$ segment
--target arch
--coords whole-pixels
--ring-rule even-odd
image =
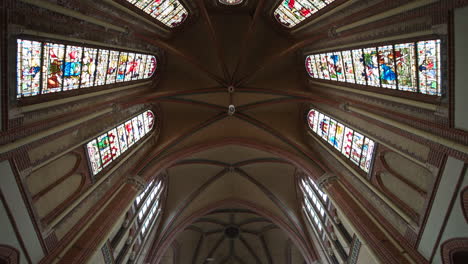
[[[155,164],[151,164],[158,153],[150,155],[147,160],[143,161],[139,167],[137,167],[133,173],[144,176],[143,177],[148,182],[157,175],[164,172],[168,168],[179,161],[197,153],[214,148],[230,145],[236,145],[255,149],[267,152],[280,157],[294,166],[300,168],[309,175],[311,175],[315,181],[326,172],[324,164],[310,155],[310,160],[306,160],[298,155],[273,145],[268,144],[257,141],[244,138],[226,138],[226,139],[210,141],[190,146],[166,156]]]
[[[147,261],[150,257],[152,259],[151,263],[158,263],[165,252],[176,238],[177,234],[192,224],[197,219],[213,211],[227,207],[236,207],[253,211],[261,216],[271,220],[276,225],[286,234],[301,252],[303,256],[307,261],[307,263],[313,263],[317,258],[311,251],[309,247],[302,240],[289,226],[289,225],[280,218],[276,216],[268,210],[253,203],[241,199],[231,198],[215,202],[195,212],[181,221],[181,222],[170,231],[163,243],[156,244],[157,240],[153,242],[152,247],[156,245],[158,246],[156,252],[150,252]]]
[[[19,262],[20,256],[19,251],[15,248],[8,245],[0,244],[0,263],[3,264],[18,264]]]
[[[256,141],[243,138],[229,138],[221,140],[211,141],[190,146],[183,149],[167,155],[156,162],[152,162],[157,155],[153,153],[146,161],[142,163],[140,167],[135,169],[134,173],[141,175],[146,181],[150,181],[157,175],[164,172],[168,168],[174,165],[179,161],[197,153],[214,148],[230,145],[235,145],[264,151],[280,157],[294,166],[300,168],[316,179],[323,175],[325,172],[321,164],[317,164],[313,157],[309,160],[276,146]],[[161,245],[161,241],[154,241],[152,247],[157,249],[157,252],[151,252],[148,258],[158,261],[164,251],[161,247],[167,247],[175,236],[176,230],[182,230],[192,223],[186,219],[180,221],[176,228],[173,228],[168,232],[163,244]],[[291,224],[295,226],[300,234],[294,234],[294,239],[298,248],[300,248],[305,259],[314,260],[315,256],[310,246],[310,242],[306,242],[305,233],[293,220]],[[282,228],[290,232],[294,232],[291,226]],[[219,206],[210,209],[214,210],[219,208]],[[207,208],[204,212],[211,212]],[[242,201],[248,204],[250,202]],[[288,224],[283,223],[283,226]],[[200,216],[204,214],[199,213]],[[238,203],[241,205],[244,203]]]
[[[441,255],[443,263],[444,264],[456,264],[467,263],[465,262],[460,262],[460,261],[468,259],[468,238],[454,238],[444,242],[441,246]]]

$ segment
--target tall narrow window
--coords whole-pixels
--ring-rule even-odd
[[[179,0],[125,0],[134,5],[138,8],[142,10],[168,27],[173,28],[181,24],[188,16],[188,12],[185,7],[181,4]]]
[[[151,228],[152,223],[158,218],[160,211],[161,205],[160,198],[163,188],[162,182],[160,179],[157,183],[151,182],[145,190],[145,191],[138,196],[135,201],[138,208],[138,220],[141,225],[141,232],[142,236],[146,235],[147,231]]]
[[[227,5],[236,5],[240,4],[245,0],[219,0],[220,3]]]
[[[324,222],[325,210],[322,204],[326,204],[328,199],[327,195],[321,191],[315,183],[302,179],[301,182],[301,187],[305,198],[304,202],[306,206],[307,211],[311,216],[311,220],[313,220],[313,225],[317,228],[319,233],[322,232],[323,227],[322,222]],[[317,197],[316,192],[318,195]],[[314,188],[314,190],[311,189]]]
[[[372,47],[360,49],[337,51],[306,56],[306,69],[309,75],[313,78],[352,83],[397,90],[413,92],[417,92],[424,94],[440,96],[441,92],[440,47],[440,40],[428,40],[422,41]]]
[[[275,17],[282,25],[286,27],[291,28],[295,26],[319,11],[336,0],[283,0],[273,13]]]
[[[311,109],[308,113],[308,124],[311,130],[324,140],[334,147],[344,156],[350,160],[364,171],[368,173],[372,162],[375,143],[371,139],[341,123],[314,109]]]
[[[102,169],[106,167],[152,130],[154,125],[155,119],[154,113],[152,111],[148,110],[124,122],[87,143],[87,153],[93,176],[99,173]]]
[[[17,98],[33,96],[41,94],[45,94],[117,83],[146,79],[150,78],[154,74],[157,64],[156,57],[152,55],[138,53],[72,45],[50,42],[45,42],[21,39],[17,39]]]

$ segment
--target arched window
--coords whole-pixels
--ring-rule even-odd
[[[130,148],[152,130],[154,125],[155,119],[154,112],[148,110],[124,122],[110,130],[87,143],[87,150],[88,158],[93,176],[99,173],[104,168],[110,164],[122,154]]]
[[[168,27],[173,28],[181,24],[188,17],[188,12],[185,7],[181,4],[179,0],[125,0],[127,1],[159,21]]]
[[[373,140],[345,125],[314,109],[311,109],[308,113],[308,124],[311,130],[324,140],[333,146],[344,156],[349,159],[363,170],[368,173],[373,159],[374,148],[375,144]]]
[[[320,190],[318,186],[309,179],[302,178],[300,182],[300,187],[303,193],[304,197],[304,206],[305,204],[304,210],[306,210],[306,214],[311,222],[310,224],[316,228],[317,233],[322,234],[323,230],[323,223],[325,223],[325,211],[324,207],[328,202],[328,196]]]
[[[358,49],[329,52],[310,55],[306,57],[306,66],[307,72],[313,78],[352,83],[363,85],[393,89],[431,95],[441,96],[440,40],[427,40],[423,41],[413,42]]]
[[[277,7],[274,13],[275,18],[284,26],[290,28],[295,26],[319,11],[336,0],[282,0],[281,4]]]
[[[163,181],[159,180],[155,183],[153,180],[144,191],[136,198],[135,202],[137,207],[138,215],[138,220],[141,225],[141,234],[143,238],[150,229],[152,224],[156,221],[160,214],[161,208],[161,203],[160,198],[163,188],[162,182]]]
[[[220,3],[227,5],[237,5],[242,3],[244,1],[242,0],[219,0]]]
[[[125,51],[112,50],[101,48],[66,44],[55,42],[47,42],[21,39],[17,39],[17,98],[25,97],[58,92],[82,88],[86,88],[116,83],[120,83],[151,78],[150,77],[154,74],[157,64],[156,56]]]

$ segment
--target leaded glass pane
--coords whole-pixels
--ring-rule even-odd
[[[165,25],[171,28],[175,27],[181,24],[188,16],[188,12],[185,7],[181,4],[179,0],[142,0],[138,1],[132,0],[128,0],[126,1],[134,5],[138,8],[142,10]]]
[[[79,88],[80,83],[81,69],[81,65],[83,49],[82,47],[68,45],[66,49],[65,62],[63,68],[63,77],[64,81],[63,90],[65,91]]]
[[[418,55],[419,86],[420,92],[424,94],[435,95],[441,95],[440,86],[441,86],[440,67],[440,40],[430,40],[428,41],[421,41],[417,43]]]
[[[379,75],[378,61],[376,48],[367,48],[363,50],[364,52],[365,74],[366,74],[367,84],[373,86],[380,86]]]
[[[93,86],[96,71],[97,55],[98,50],[94,48],[84,48],[83,53],[82,65],[81,76],[81,80],[80,87],[82,88],[89,87]]]
[[[355,131],[353,137],[352,148],[351,155],[350,159],[357,165],[359,165],[361,157],[362,149],[363,145],[364,137],[363,135]]]
[[[417,92],[416,69],[416,54],[415,47],[414,43],[395,44],[395,49],[396,65],[398,80],[398,89],[405,91]]]
[[[361,49],[355,49],[357,50],[353,50],[352,49],[354,70],[357,84],[365,85],[367,84],[366,79],[366,73],[363,54]]]
[[[344,65],[343,65],[345,73],[346,81],[351,83],[355,83],[355,77],[354,73],[353,60],[351,51],[344,51],[342,52],[343,62]]]
[[[378,58],[380,70],[380,79],[381,83],[384,88],[396,89],[396,79],[397,79],[395,71],[395,58],[392,45],[387,45],[389,46],[384,46],[378,47]]]
[[[406,43],[359,49],[310,55],[306,57],[306,69],[311,77],[336,81],[343,81],[365,85],[407,91],[439,96],[441,95],[440,45],[440,40],[427,40],[414,43]]]
[[[87,144],[88,156],[93,174],[95,175],[114,160],[127,150],[134,144],[150,132],[153,127],[154,121],[154,116],[153,112],[148,110],[120,124],[94,139]]]
[[[17,42],[18,47],[17,50],[17,98],[32,96],[36,95],[40,93],[41,59],[42,57],[42,47],[40,42],[18,39]]]
[[[345,127],[344,139],[343,148],[341,152],[347,157],[349,158],[351,151],[352,142],[353,136],[353,130],[347,127]]]
[[[291,28],[303,21],[307,18],[316,13],[321,9],[325,7],[334,0],[325,0],[327,1],[319,0],[283,0],[275,10],[273,14],[278,21],[285,27]]]
[[[42,77],[43,79],[42,92],[43,94],[61,91],[63,82],[63,67],[65,51],[65,45],[61,44],[51,43],[45,43],[44,47],[43,66],[43,73]]]

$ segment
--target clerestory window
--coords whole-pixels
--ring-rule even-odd
[[[306,58],[306,69],[309,75],[313,78],[371,86],[411,92],[418,92],[422,94],[441,96],[441,71],[440,40],[426,40],[424,41],[412,42],[355,49],[329,52],[309,55]]]
[[[183,23],[188,16],[188,12],[186,8],[182,4],[179,0],[125,0],[128,2],[157,20],[162,23],[168,27],[173,28],[178,26]]]
[[[372,163],[374,150],[375,146],[375,142],[371,139],[338,121],[312,108],[308,113],[308,124],[310,129],[321,138],[337,149],[341,154],[350,160],[364,171],[369,172]]]
[[[294,27],[322,9],[328,5],[334,2],[336,0],[283,0],[277,8],[275,9],[274,14],[275,18],[284,26],[290,28]]]
[[[84,88],[88,88],[117,83],[122,83],[139,80],[147,79],[153,76],[157,65],[157,61],[155,56],[148,54],[144,54],[127,51],[122,51],[96,47],[67,44],[57,42],[28,40],[24,39],[17,39],[17,98],[27,97]]]
[[[154,112],[148,110],[126,121],[88,142],[86,146],[87,150],[87,154],[93,177],[101,171],[108,166],[121,155],[128,150],[153,129],[155,120]]]

